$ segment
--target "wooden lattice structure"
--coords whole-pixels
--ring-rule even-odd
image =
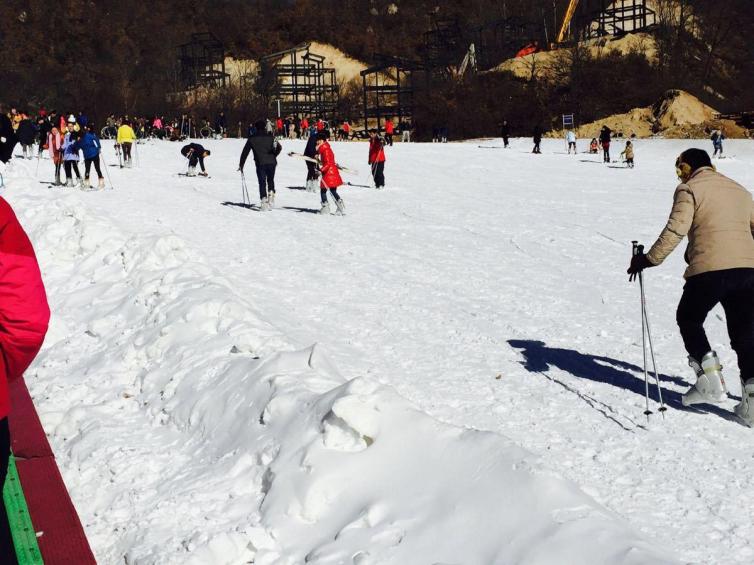
[[[196,33],[191,35],[190,41],[178,47],[180,68],[179,73],[179,80],[182,90],[191,90],[200,86],[215,87],[225,87],[230,76],[225,69],[225,50],[223,45],[212,33]]]
[[[382,127],[383,122],[387,119],[397,118],[399,123],[410,122],[413,115],[415,94],[424,76],[424,67],[417,62],[402,58],[380,55],[375,55],[376,64],[360,72],[363,83],[363,108],[364,128],[369,129],[369,120],[374,120],[378,128]]]
[[[267,85],[267,95],[276,112],[279,104],[280,115],[293,115],[301,117],[306,115],[315,116],[330,120],[334,119],[334,114],[338,99],[338,88],[335,68],[325,66],[325,57],[311,52],[310,44],[306,43],[293,48],[265,56],[260,60],[262,81]]]
[[[571,24],[572,28],[578,32],[571,36],[577,39],[587,39],[605,36],[621,36],[625,34],[649,30],[657,24],[657,14],[647,6],[645,0],[582,0]]]

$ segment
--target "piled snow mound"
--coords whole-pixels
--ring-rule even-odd
[[[626,523],[570,483],[544,468],[531,454],[500,435],[449,426],[420,411],[390,388],[360,377],[344,379],[318,345],[295,351],[286,338],[260,319],[249,302],[178,237],[127,236],[111,223],[86,212],[79,192],[40,192],[34,179],[15,176],[12,201],[38,252],[55,317],[45,349],[26,376],[72,495],[101,563],[265,564],[488,563],[547,564],[551,563],[654,564],[675,563],[672,557],[646,543]]]
[[[701,124],[713,120],[716,110],[702,102],[691,94],[681,90],[671,90],[666,93],[664,97],[653,106],[652,110],[655,117],[657,130],[665,130],[678,126]]]

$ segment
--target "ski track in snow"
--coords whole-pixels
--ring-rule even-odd
[[[108,168],[116,190],[90,193],[45,187],[32,178],[35,163],[17,163],[5,174],[8,197],[35,243],[55,314],[49,337],[27,380],[98,558],[104,563],[265,562],[367,563],[405,559],[413,534],[426,527],[454,529],[435,515],[439,508],[419,503],[412,524],[394,503],[366,500],[363,517],[344,529],[357,507],[329,514],[325,510],[348,474],[314,472],[311,486],[287,466],[272,446],[321,462],[319,443],[307,444],[319,426],[325,447],[360,451],[375,426],[393,439],[391,421],[433,431],[406,435],[406,444],[435,434],[451,445],[459,430],[421,421],[386,385],[441,422],[498,433],[537,455],[543,466],[569,479],[652,541],[689,563],[750,563],[754,557],[754,510],[743,495],[754,487],[754,435],[731,417],[732,398],[723,409],[681,410],[679,396],[692,379],[673,317],[682,288],[682,249],[646,276],[648,308],[668,412],[645,419],[638,286],[626,282],[631,239],[650,245],[664,224],[672,201],[675,156],[687,146],[708,146],[706,141],[636,141],[636,170],[605,167],[596,156],[558,154],[560,141],[544,140],[542,156],[528,155],[529,141],[515,139],[511,151],[489,152],[472,143],[397,145],[388,149],[387,190],[343,187],[348,216],[318,217],[319,196],[300,190],[306,171],[299,159],[279,158],[277,209],[265,214],[240,207],[240,180],[235,172],[241,141],[208,141],[210,179],[175,177],[186,166],[176,143],[139,144],[139,168]],[[512,553],[479,555],[499,532],[485,532],[463,549],[439,543],[437,557],[465,563],[536,562],[536,556]],[[721,309],[708,318],[708,335],[721,356],[732,395],[740,395],[734,356],[728,344]],[[750,188],[754,186],[751,142],[727,141],[739,158],[717,162],[721,171]],[[338,161],[364,171],[345,180],[366,185],[366,143],[333,143]],[[318,420],[302,424],[295,440],[280,444],[298,424],[291,414],[324,403]],[[376,468],[415,455],[367,449]],[[458,453],[480,456],[485,435],[459,444]],[[264,416],[287,423],[250,432],[243,425]],[[290,526],[291,515],[326,525],[307,530]],[[258,203],[252,167],[246,166],[250,195]],[[339,531],[331,548],[317,536]],[[47,179],[52,165],[44,160],[38,178]],[[302,143],[286,141],[283,150],[302,151]],[[349,553],[355,546],[371,548],[375,555]],[[422,470],[451,464],[433,458]],[[348,538],[344,532],[365,530],[368,536]],[[369,420],[372,409],[392,416]],[[105,143],[105,158],[114,161],[111,144]],[[279,541],[305,540],[281,549]],[[280,485],[286,476],[294,493]],[[338,417],[338,398],[347,406]]]

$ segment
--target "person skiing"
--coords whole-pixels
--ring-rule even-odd
[[[48,135],[51,130],[51,126],[49,121],[43,115],[39,115],[37,119],[37,138],[38,150],[37,155],[40,159],[45,149]]]
[[[16,134],[12,127],[12,123],[9,117],[0,109],[0,161],[7,163],[12,158],[13,150],[17,142]]]
[[[610,163],[610,153],[609,153],[611,138],[611,131],[609,127],[605,125],[603,125],[600,132],[599,139],[601,145],[603,149],[603,162]]]
[[[131,122],[129,120],[125,120],[122,125],[118,128],[116,142],[122,149],[124,166],[131,168],[132,164],[131,151],[132,145],[136,140],[136,135],[131,126]]]
[[[204,161],[205,158],[211,155],[210,151],[206,149],[201,145],[196,143],[191,143],[184,146],[181,150],[181,154],[185,157],[189,159],[189,167],[186,176],[195,176],[197,174],[195,170],[197,163],[200,165],[201,171],[199,175],[207,177],[208,175],[205,168]]]
[[[310,160],[306,160],[307,171],[306,190],[309,192],[316,192],[318,185],[318,172],[316,163]],[[310,159],[316,159],[318,155],[317,150],[317,137],[315,133],[308,136],[307,143],[304,152],[304,156]]]
[[[501,126],[501,136],[503,140],[504,144],[504,148],[508,148],[509,146],[509,126],[507,120],[503,120],[503,122]]]
[[[11,408],[9,384],[20,378],[39,352],[47,332],[50,315],[50,311],[38,263],[32,245],[12,209],[4,199],[0,198],[0,348],[2,352],[0,359],[0,484],[5,484],[11,449],[11,439],[8,418]],[[0,550],[6,563],[11,562],[4,558],[15,554],[11,534],[4,516],[2,531],[0,531]]]
[[[712,133],[711,138],[710,138],[713,144],[713,157],[722,157],[723,152],[723,148],[722,143],[725,138],[721,130],[715,129]]]
[[[47,138],[47,145],[49,154],[55,168],[55,178],[54,185],[59,186],[63,184],[60,177],[62,162],[62,146],[63,140],[60,132],[56,126],[53,126],[50,131]]]
[[[226,137],[227,126],[227,122],[226,117],[224,111],[220,111],[218,115],[216,116],[214,126],[215,132],[222,138]]]
[[[634,168],[634,151],[632,143],[629,139],[628,141],[627,139],[625,147],[622,153],[621,152],[621,157],[624,157],[626,165],[630,168]]]
[[[92,163],[98,175],[98,188],[103,189],[105,185],[100,165],[101,142],[95,132],[94,125],[88,122],[78,144],[83,153],[85,164],[84,187],[89,188],[91,187],[89,179]]]
[[[29,117],[24,113],[16,131],[17,138],[22,147],[23,157],[27,159],[32,159],[34,152],[34,146],[37,135],[37,131],[35,125]]]
[[[387,145],[392,146],[393,144],[394,125],[392,119],[388,118],[385,123],[385,139]]]
[[[577,139],[576,134],[573,130],[569,129],[566,133],[567,148],[568,154],[571,154],[571,150],[573,150],[573,155],[577,154],[577,150],[576,143]]]
[[[598,147],[598,142],[596,138],[592,138],[592,139],[589,146],[589,153],[592,154],[597,154],[599,146]]]
[[[534,129],[533,136],[533,141],[534,145],[532,153],[537,154],[541,154],[540,144],[542,139],[542,128],[537,124]]]
[[[385,185],[384,168],[386,159],[384,149],[384,141],[379,137],[377,129],[369,129],[369,150],[368,163],[371,167],[372,174],[376,189],[383,189]]]
[[[67,131],[65,134],[62,145],[63,157],[63,163],[66,176],[66,186],[70,187],[74,186],[72,174],[72,169],[75,174],[79,185],[83,187],[83,183],[78,166],[79,156],[79,147],[77,143],[79,134],[75,130],[75,119],[72,115],[67,124]]]
[[[316,136],[316,145],[321,165],[320,170],[321,176],[320,185],[321,205],[320,214],[329,214],[330,210],[329,203],[327,199],[327,191],[329,190],[335,201],[338,211],[341,215],[345,215],[345,207],[344,202],[337,192],[337,188],[343,184],[335,159],[332,149],[328,142],[328,135],[326,131],[320,131]]]
[[[635,255],[627,272],[633,280],[643,269],[660,265],[688,234],[689,242],[684,257],[688,264],[684,277],[686,281],[677,310],[676,318],[685,347],[689,355],[688,361],[696,375],[697,381],[681,398],[685,406],[701,403],[720,403],[728,397],[718,356],[711,347],[703,327],[704,320],[715,305],[721,303],[726,316],[731,346],[737,355],[742,385],[742,400],[734,409],[736,415],[748,425],[754,428],[754,204],[751,193],[739,184],[716,171],[708,154],[704,150],[693,148],[683,152],[676,160],[676,172],[681,182],[675,190],[673,207],[667,225],[648,253]]]
[[[256,124],[257,133],[248,138],[241,154],[238,170],[242,172],[249,152],[253,152],[259,188],[261,211],[269,211],[274,207],[275,197],[275,185],[274,180],[277,163],[277,157],[282,150],[282,146],[273,136],[266,133],[263,120],[259,120]]]

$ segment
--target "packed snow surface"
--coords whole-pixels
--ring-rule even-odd
[[[751,563],[754,559],[754,432],[732,418],[733,397],[723,408],[682,409],[679,396],[692,379],[673,317],[682,288],[682,251],[646,275],[648,307],[667,410],[664,420],[658,413],[654,386],[649,420],[645,417],[639,290],[625,275],[633,238],[650,245],[665,223],[675,186],[674,159],[681,150],[707,141],[636,141],[636,170],[586,154],[567,156],[559,140],[545,140],[542,156],[531,155],[529,140],[517,140],[505,151],[497,141],[396,145],[387,149],[387,190],[371,189],[364,143],[333,143],[338,162],[360,170],[342,190],[347,216],[318,216],[319,195],[306,192],[304,161],[282,156],[277,171],[277,208],[265,214],[243,206],[237,165],[242,141],[208,141],[210,179],[177,176],[187,167],[176,143],[140,143],[134,169],[119,169],[110,144],[103,150],[114,190],[92,192],[50,187],[52,163],[16,160],[5,172],[5,194],[28,231],[38,253],[54,316],[44,348],[26,379],[99,562],[137,564],[538,564]],[[749,187],[754,186],[754,150],[747,141],[726,143],[732,158],[719,161],[719,170]],[[740,395],[735,357],[729,347],[721,309],[709,316],[708,332],[723,361],[732,396]],[[253,166],[247,165],[248,189],[258,203]],[[302,151],[302,142],[284,142],[284,150]]]

